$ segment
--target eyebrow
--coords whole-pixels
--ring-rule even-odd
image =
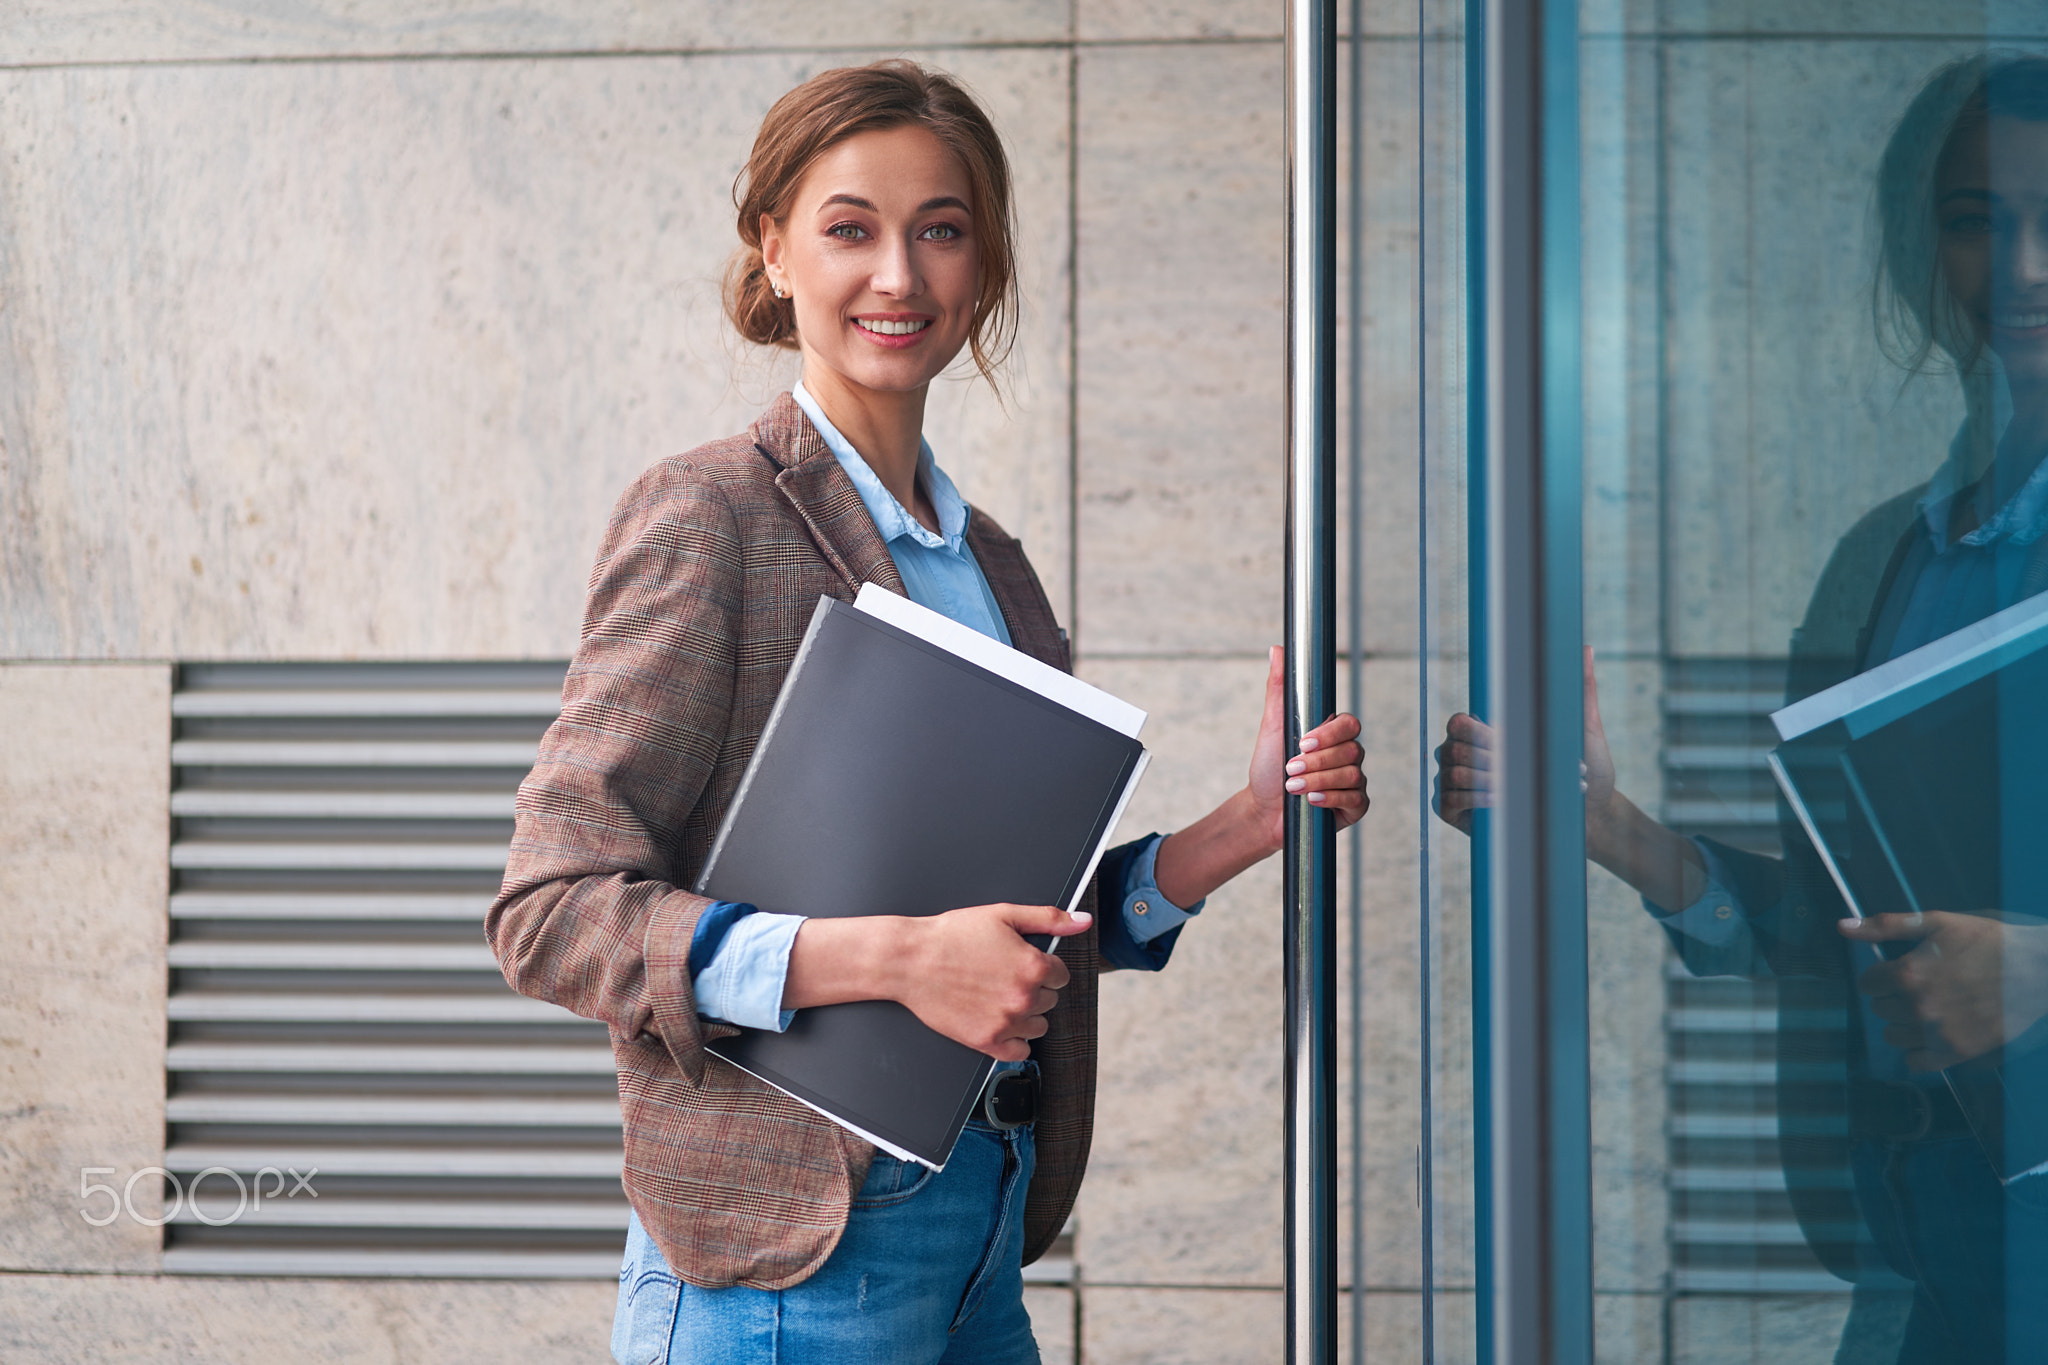
[[[939,196],[925,201],[918,206],[917,212],[922,213],[944,208],[954,208],[971,212],[970,206],[956,196]],[[863,209],[870,212],[879,212],[875,204],[863,198],[848,194],[834,194],[822,202],[821,208],[841,204]]]

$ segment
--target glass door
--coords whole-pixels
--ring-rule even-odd
[[[1493,22],[1528,25],[1483,65],[1497,135],[1466,278],[1489,306],[1466,356],[1482,402],[1467,433],[1488,459],[1460,496],[1487,524],[1470,551],[1476,667],[1421,693],[1450,817],[1430,834],[1439,873],[1476,853],[1473,1011],[1480,1157],[1434,1169],[1439,1213],[1474,1183],[1478,1328],[1445,1358],[1852,1362],[2048,1360],[2048,866],[2048,401],[2048,11],[2037,2],[1586,0],[1575,9],[1492,5]],[[1456,480],[1424,443],[1421,483],[1448,492]],[[1423,613],[1424,654],[1447,643],[1449,612]],[[1448,925],[1451,900],[1440,883],[1424,901]]]

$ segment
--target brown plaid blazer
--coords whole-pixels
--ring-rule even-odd
[[[486,919],[486,934],[511,986],[610,1026],[624,1123],[624,1190],[675,1273],[696,1286],[784,1288],[804,1280],[831,1255],[874,1152],[870,1145],[703,1049],[705,1040],[733,1030],[697,1016],[687,960],[696,919],[710,902],[690,892],[821,594],[850,601],[865,580],[904,591],[894,563],[850,480],[791,396],[782,394],[748,432],[657,463],[628,489],[616,507],[592,574],[581,639],[565,683],[562,709],[521,789],[506,880]],[[1084,1171],[1092,1131],[1098,954],[1094,928],[1062,946],[1072,977],[1033,1052],[1043,1072],[1035,1173],[1027,1198],[1025,1261],[1041,1255],[1065,1223]],[[1068,654],[1046,597],[1018,542],[975,510],[966,534],[1018,649],[1062,669]]]

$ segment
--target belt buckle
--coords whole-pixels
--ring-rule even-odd
[[[1026,1126],[1035,1120],[1038,1078],[1035,1073],[1024,1071],[1007,1071],[994,1074],[985,1090],[981,1107],[984,1119],[994,1128],[1007,1132]]]

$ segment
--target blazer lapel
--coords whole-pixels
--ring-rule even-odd
[[[903,596],[905,589],[896,565],[850,479],[790,394],[784,392],[755,423],[752,432],[757,448],[780,469],[775,481],[779,489],[803,519],[820,550],[853,591],[869,580]]]
[[[900,595],[908,595],[897,567],[850,479],[791,395],[784,393],[757,419],[752,432],[757,448],[779,468],[775,484],[803,519],[821,551],[853,592],[870,580]],[[1070,652],[1047,598],[1020,545],[981,511],[971,508],[966,537],[1008,627],[1015,648],[1043,662],[1070,672]]]
[[[1019,542],[978,509],[972,509],[965,537],[1002,613],[1016,649],[1063,671],[1071,671],[1070,651],[1046,595]]]

